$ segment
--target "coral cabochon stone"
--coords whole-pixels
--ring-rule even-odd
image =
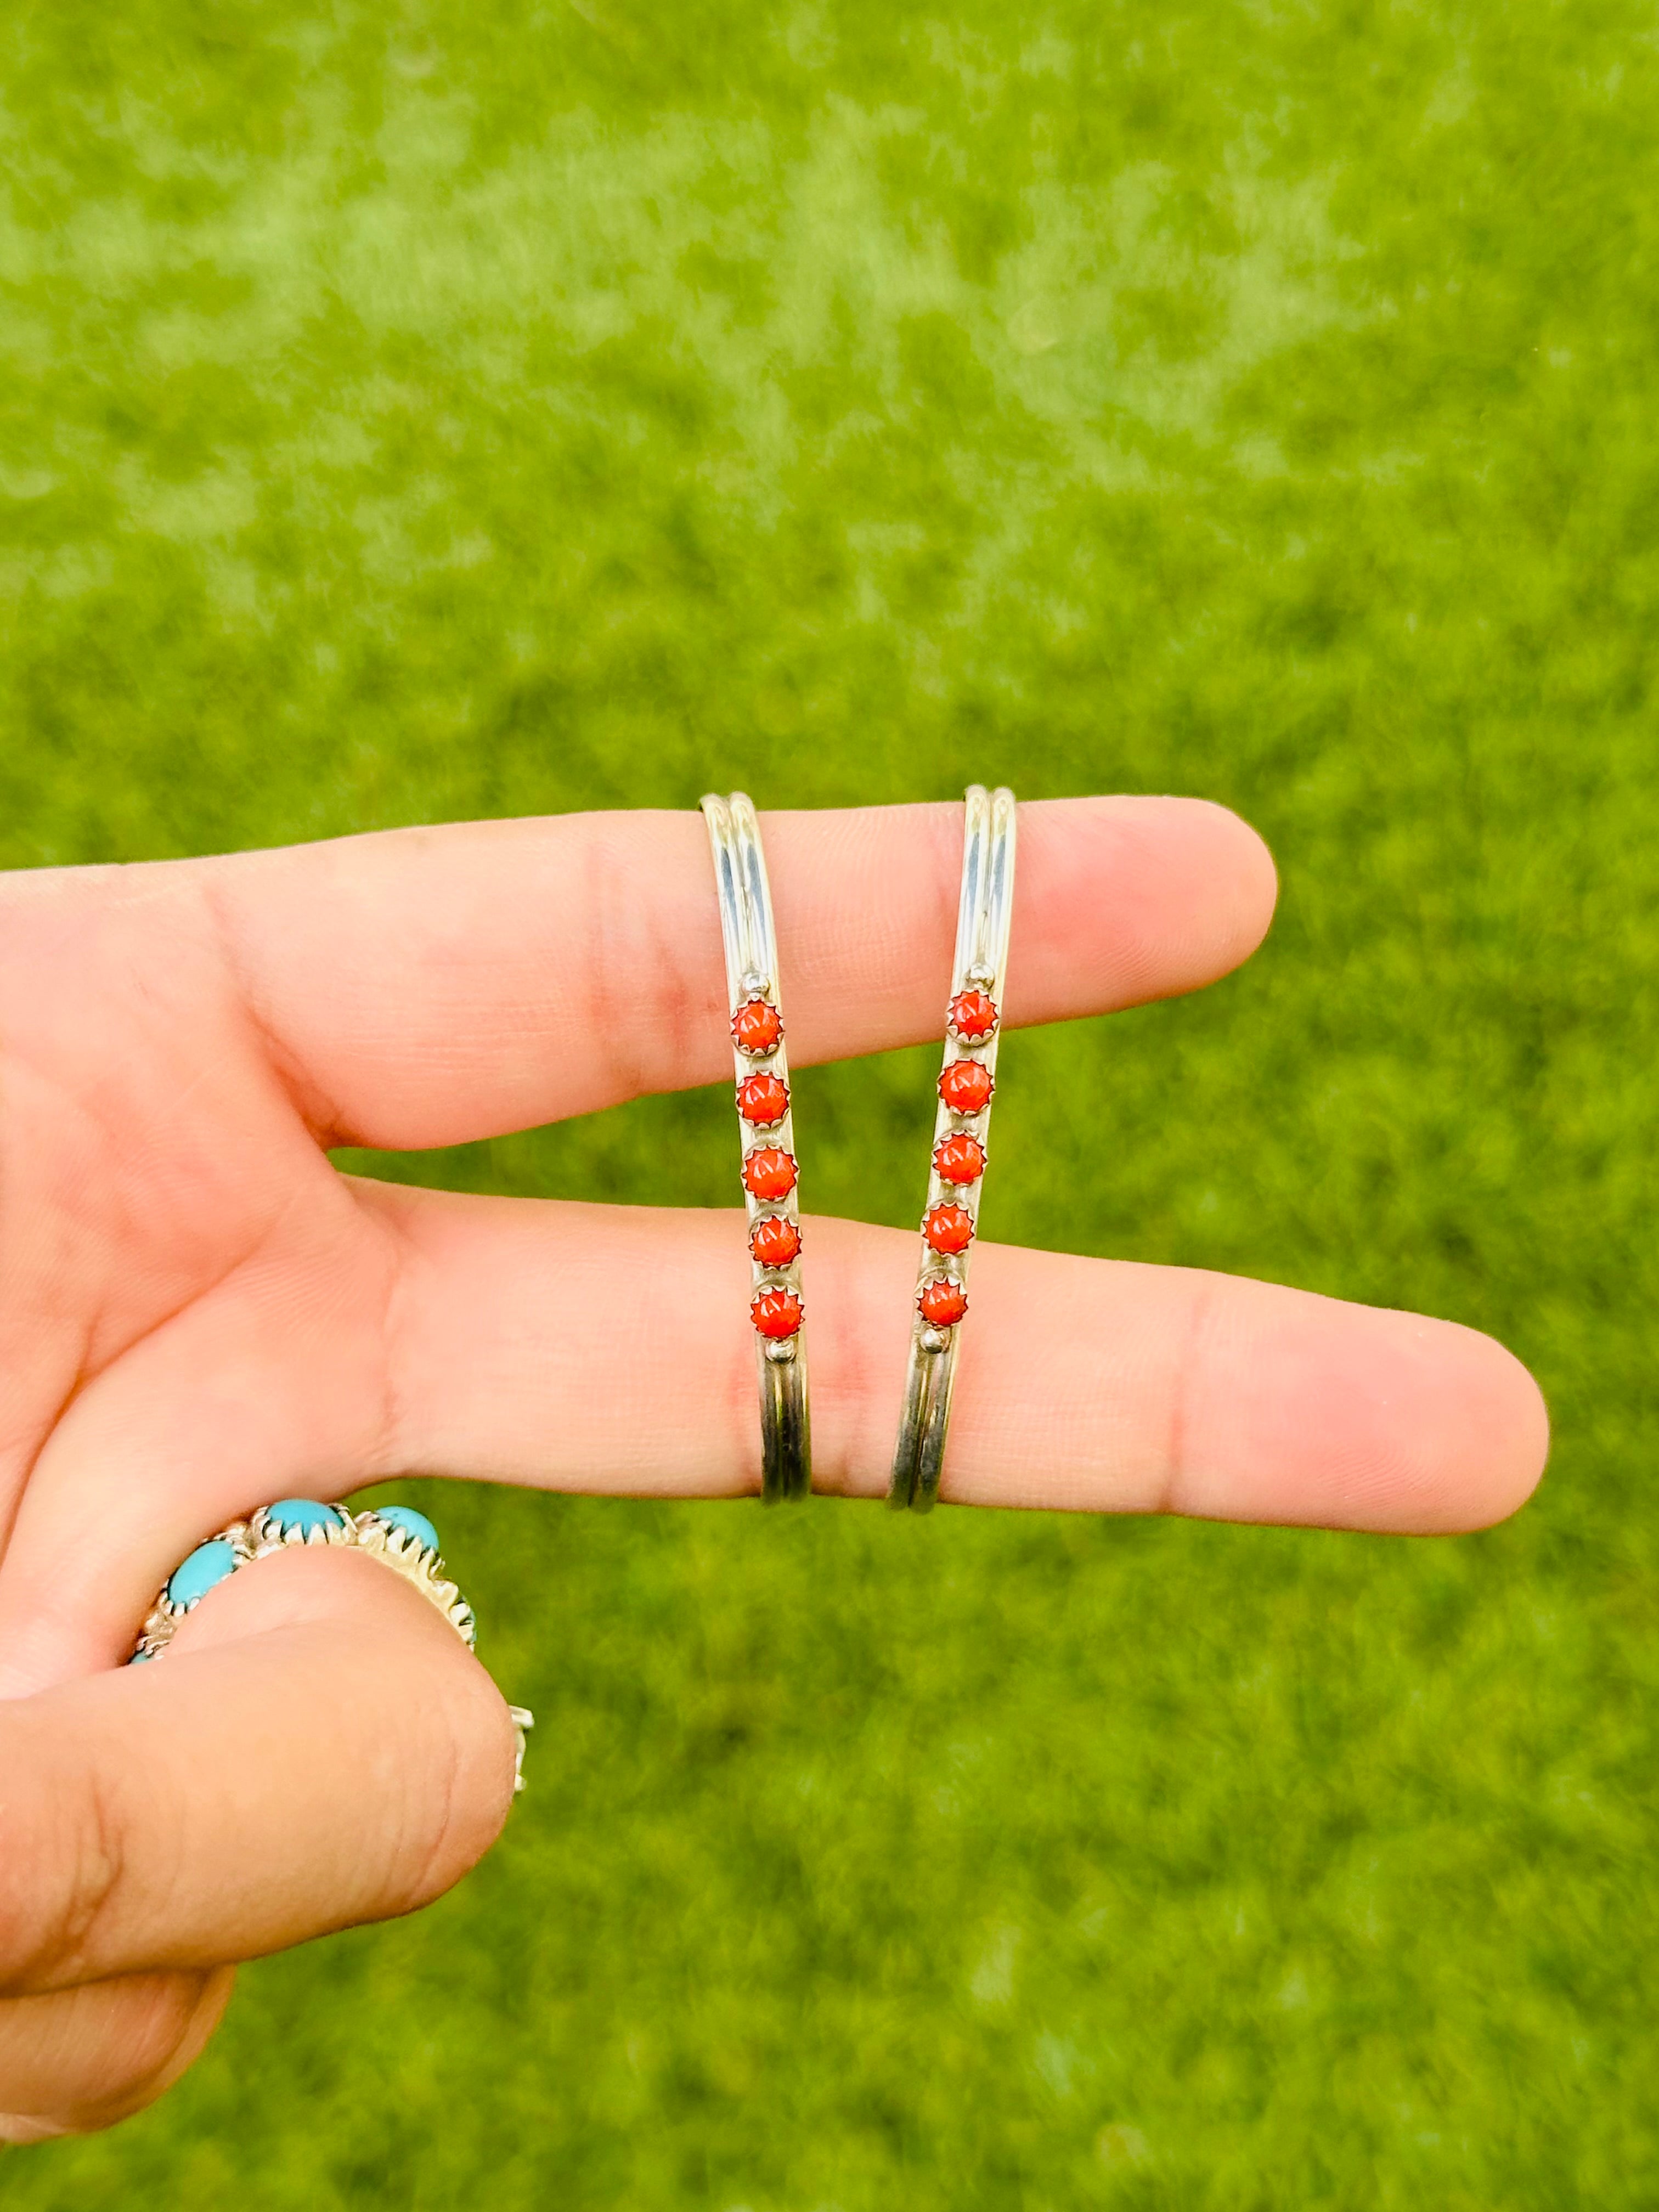
[[[797,1165],[792,1154],[780,1147],[764,1146],[754,1149],[745,1157],[741,1176],[745,1187],[756,1199],[775,1202],[787,1197],[797,1184]]]
[[[737,1087],[737,1109],[745,1121],[757,1127],[772,1126],[781,1121],[789,1106],[789,1086],[775,1074],[757,1073],[745,1078]]]
[[[977,1139],[964,1133],[958,1133],[942,1140],[935,1148],[933,1157],[935,1170],[942,1182],[959,1186],[974,1182],[982,1176],[986,1164],[986,1152]]]
[[[961,1286],[947,1276],[932,1277],[922,1285],[916,1302],[925,1320],[933,1327],[950,1327],[961,1321],[968,1310],[967,1296]]]
[[[953,1061],[941,1072],[938,1085],[939,1097],[951,1111],[966,1116],[980,1113],[991,1098],[994,1086],[990,1072],[982,1063],[970,1059],[963,1059]]]
[[[751,1302],[751,1319],[758,1333],[772,1340],[787,1339],[796,1334],[801,1327],[804,1311],[800,1297],[793,1290],[777,1286],[758,1292]]]
[[[749,1240],[751,1255],[758,1264],[769,1267],[788,1267],[800,1254],[801,1235],[797,1224],[781,1215],[766,1215],[755,1221]]]
[[[973,1237],[974,1226],[971,1217],[964,1207],[952,1204],[941,1204],[929,1211],[923,1223],[923,1235],[931,1249],[942,1254],[959,1254],[966,1249]]]
[[[994,1002],[986,992],[975,988],[958,993],[950,1002],[947,1018],[950,1030],[959,1038],[970,1042],[981,1042],[995,1031],[1000,1016]]]
[[[738,1048],[751,1057],[765,1056],[776,1049],[783,1033],[781,1019],[777,1009],[763,999],[754,999],[739,1006],[732,1020],[732,1036]]]

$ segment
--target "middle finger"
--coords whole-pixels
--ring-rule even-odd
[[[332,1496],[391,1474],[428,1470],[555,1488],[686,1497],[753,1492],[759,1478],[748,1258],[737,1218],[723,1213],[491,1199],[362,1182],[349,1186],[392,1252],[396,1290],[362,1336],[332,1299],[317,1299],[304,1337],[279,1328],[293,1301],[235,1282],[149,1340],[71,1406],[35,1469],[0,1577],[0,1644],[40,1681],[110,1662],[126,1644],[163,1573],[210,1528],[275,1495]],[[1536,1386],[1504,1348],[1469,1328],[1224,1275],[988,1246],[980,1251],[944,1489],[958,1502],[1138,1511],[1425,1532],[1480,1526],[1518,1506],[1540,1471],[1547,1426]],[[852,1222],[808,1218],[816,1480],[821,1489],[878,1496],[886,1483],[908,1340],[915,1236]]]

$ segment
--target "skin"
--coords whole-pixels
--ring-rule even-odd
[[[643,813],[453,826],[202,861],[0,879],[0,2134],[15,2141],[107,2124],[159,2095],[200,2052],[223,2010],[235,1961],[430,1901],[489,1848],[511,1802],[512,1732],[495,1686],[429,1606],[374,1561],[338,1552],[287,1554],[211,1592],[158,1664],[119,1668],[159,1583],[204,1534],[279,1494],[337,1498],[373,1480],[422,1471],[637,1495],[750,1495],[760,1486],[746,1251],[732,1216],[432,1194],[340,1176],[326,1146],[430,1147],[534,1126],[649,1091],[729,1079],[725,990],[704,829],[696,816]],[[1516,1510],[1542,1472],[1547,1424],[1536,1386],[1504,1348],[1468,1328],[1226,1277],[984,1246],[975,1257],[974,1357],[961,1371],[944,1495],[959,1503],[1179,1513],[1426,1534],[1473,1528]],[[1271,921],[1276,879],[1261,840],[1225,810],[1185,799],[1092,799],[1023,807],[1009,1025],[1069,1018],[1200,988],[1247,958]],[[960,810],[947,805],[768,817],[764,825],[795,1065],[936,1037],[955,922]],[[915,1235],[809,1219],[815,1481],[848,1498],[882,1493],[907,1346]],[[643,1418],[626,1382],[627,1345],[649,1329],[667,1370]],[[1070,1319],[1063,1355],[1046,1318],[1062,1302]]]

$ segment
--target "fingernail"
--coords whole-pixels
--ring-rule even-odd
[[[0,2113],[0,2141],[16,2146],[22,2146],[58,2137],[69,2132],[64,2125],[37,2118]]]

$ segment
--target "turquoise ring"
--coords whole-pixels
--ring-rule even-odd
[[[284,1498],[258,1509],[248,1519],[236,1521],[197,1547],[164,1583],[126,1663],[152,1662],[167,1650],[180,1622],[209,1592],[237,1571],[290,1547],[345,1547],[368,1553],[410,1583],[441,1612],[470,1650],[476,1645],[476,1616],[453,1582],[444,1578],[438,1534],[430,1519],[411,1508],[392,1505],[376,1506],[354,1515],[343,1506],[303,1498]],[[509,1705],[516,1737],[515,1791],[523,1788],[522,1768],[526,1732],[533,1726],[533,1716],[525,1708]]]

